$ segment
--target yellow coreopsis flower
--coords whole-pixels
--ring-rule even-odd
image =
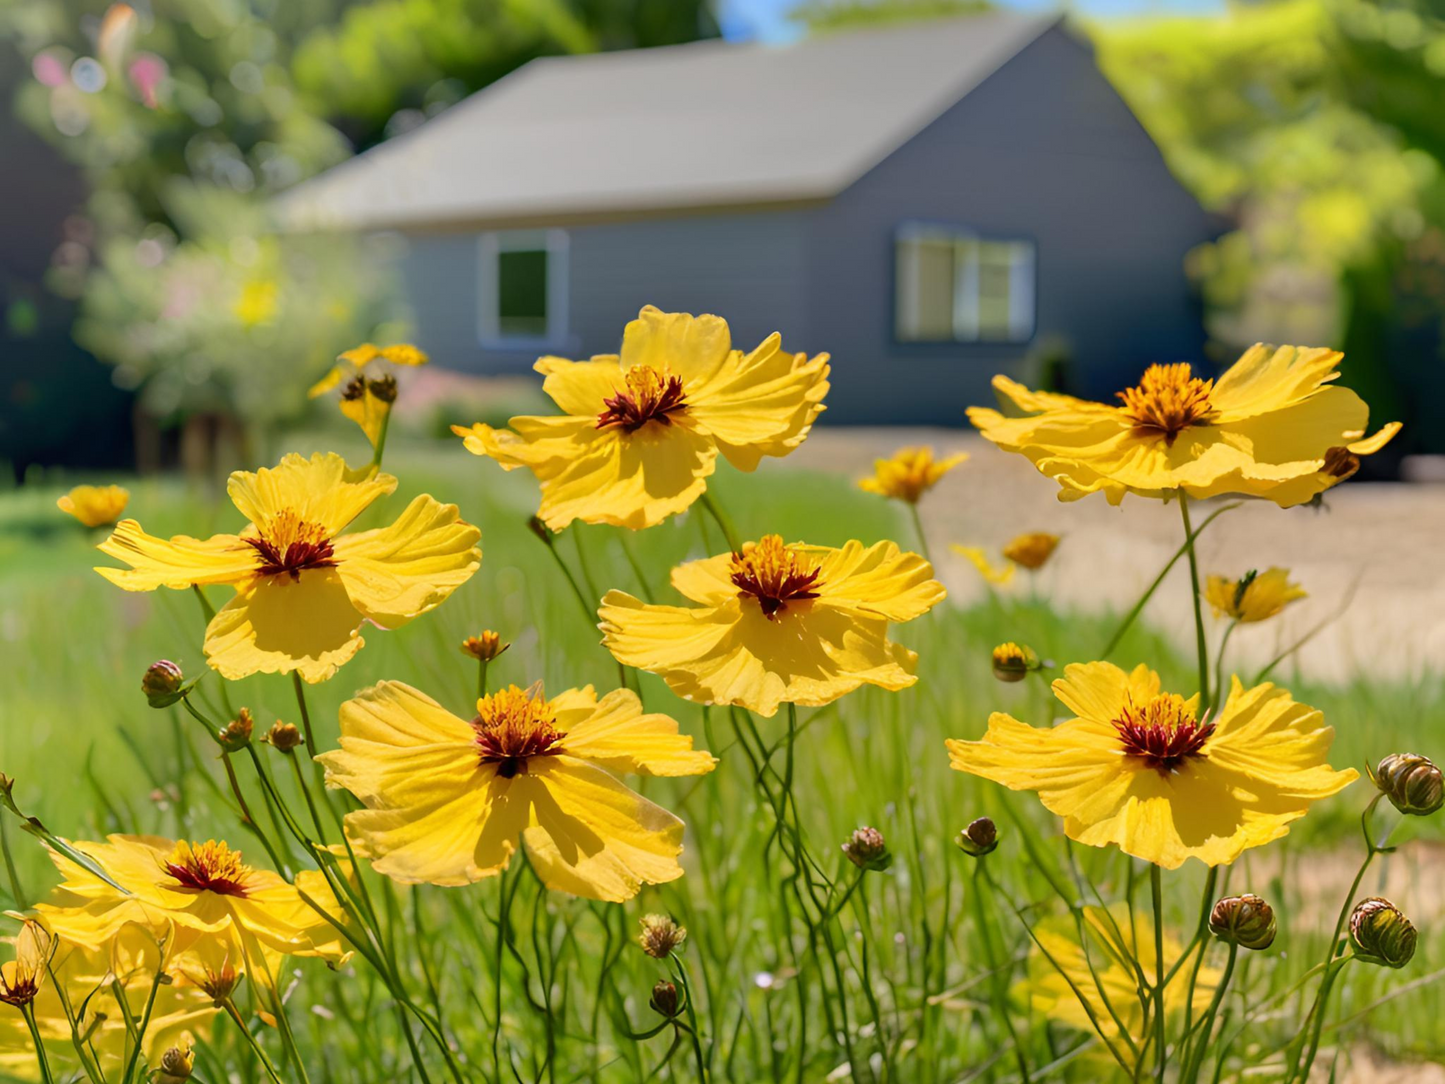
[[[95,527],[114,523],[124,511],[128,503],[129,491],[117,485],[101,486],[82,485],[74,488],[57,500],[57,507],[75,518],[86,527]]]
[[[1377,452],[1401,427],[1392,421],[1367,439],[1368,406],[1351,390],[1327,385],[1338,377],[1339,352],[1328,349],[1255,345],[1215,382],[1194,377],[1188,364],[1150,366],[1137,386],[1120,393],[1117,406],[1031,390],[1002,376],[994,377],[994,389],[1008,402],[1009,414],[986,408],[969,408],[968,417],[986,438],[1005,449],[1026,455],[1040,471],[1060,484],[1060,500],[1073,500],[1100,490],[1116,505],[1127,492],[1164,499],[1179,490],[1198,498],[1235,494],[1266,498],[1284,507],[1306,502],[1356,472],[1360,456]]]
[[[136,520],[123,520],[100,550],[131,565],[130,569],[96,568],[100,574],[128,591],[219,584],[233,586],[237,593],[208,624],[204,647],[210,665],[229,680],[256,673],[297,672],[309,683],[326,680],[364,645],[359,630],[366,621],[384,629],[396,628],[439,605],[477,569],[479,530],[460,520],[457,507],[419,495],[389,527],[347,534],[343,530],[377,498],[395,490],[397,480],[389,475],[350,472],[339,455],[319,453],[310,459],[288,454],[275,469],[232,473],[227,487],[232,501],[250,523],[240,534],[219,534],[205,541],[181,535],[166,540],[145,534]]]
[[[935,460],[932,448],[925,446],[900,448],[891,458],[875,460],[873,475],[861,479],[858,484],[864,491],[914,504],[949,471],[969,458],[969,453],[959,453],[942,460]]]
[[[1019,565],[1032,572],[1039,570],[1048,562],[1060,540],[1060,536],[1044,532],[1028,532],[1011,539],[1002,549],[1003,563],[997,566],[990,561],[983,548],[951,544],[951,550],[968,559],[988,582],[1000,586],[1007,584],[1012,580]]]
[[[1147,976],[1156,974],[1155,944],[1152,935],[1134,938],[1134,923],[1125,904],[1108,909],[1088,905],[1081,910],[1089,943],[1087,953],[1081,944],[1078,927],[1072,917],[1055,915],[1044,918],[1033,927],[1034,939],[1027,958],[1027,980],[1014,987],[1017,994],[1027,998],[1032,1010],[1049,1019],[1085,1032],[1095,1033],[1088,1010],[1092,1011],[1104,1036],[1125,1063],[1132,1067],[1133,1061],[1129,1045],[1123,1041],[1123,1029],[1142,1050],[1149,1038],[1145,1031],[1147,1008],[1140,1001],[1136,972],[1122,960],[1133,957]],[[1190,983],[1190,968],[1178,968],[1164,989],[1164,1009],[1167,1020],[1183,1013]],[[1206,1008],[1222,975],[1213,967],[1201,966],[1194,982],[1193,1008],[1196,1020]],[[1182,951],[1177,937],[1166,931],[1163,940],[1165,971],[1170,974]]]
[[[783,352],[777,333],[747,354],[732,348],[727,323],[717,316],[664,313],[649,305],[625,329],[620,356],[601,355],[583,362],[544,356],[533,367],[545,377],[543,389],[564,412],[561,416],[511,418],[510,429],[496,430],[484,424],[453,428],[472,453],[493,458],[508,470],[527,466],[541,484],[540,518],[554,531],[578,520],[641,529],[686,509],[703,493],[720,453],[739,470],[754,471],[763,456],[785,456],[806,438],[828,392],[828,357]]]
[[[308,397],[317,398],[347,381],[341,389],[340,411],[360,427],[374,448],[379,442],[385,430],[397,393],[396,378],[387,370],[378,375],[369,366],[378,361],[400,366],[413,367],[428,364],[429,356],[410,344],[398,344],[382,348],[368,342],[340,354],[337,365],[308,390]]]
[[[179,956],[212,939],[225,946],[228,956],[263,980],[275,970],[273,961],[280,956],[311,956],[337,963],[348,955],[333,924],[303,899],[302,892],[336,919],[341,912],[321,872],[303,871],[292,885],[275,872],[250,866],[224,842],[192,843],[151,836],[111,835],[105,843],[79,841],[73,846],[92,858],[109,874],[114,886],[56,852],[50,854],[64,881],[34,910],[58,938],[96,951],[112,943],[124,926],[137,924],[170,941],[170,951]]]
[[[605,644],[621,663],[659,674],[679,696],[706,703],[735,704],[772,717],[782,702],[821,707],[867,683],[895,691],[914,684],[917,654],[888,639],[889,625],[921,616],[946,596],[926,559],[884,541],[867,548],[855,540],[840,548],[785,543],[775,534],[754,543],[745,543],[740,554],[727,553],[682,565],[672,570],[671,584],[696,606],[649,605],[619,590],[608,591],[599,611]]]
[[[1129,674],[1107,661],[1070,665],[1053,685],[1054,694],[1076,716],[1053,728],[1033,728],[1004,713],[993,713],[982,741],[947,741],[952,767],[1018,790],[1035,790],[1046,808],[1062,818],[1067,837],[1092,846],[1116,845],[1127,854],[1172,870],[1192,856],[1212,866],[1233,862],[1245,849],[1281,838],[1313,802],[1337,793],[1359,776],[1352,768],[1337,772],[1325,761],[1334,735],[1317,710],[1295,702],[1287,691],[1266,683],[1247,690],[1233,677],[1229,697],[1215,719],[1198,718],[1198,699],[1162,692],[1158,675],[1142,664]]]
[[[85,1047],[102,1073],[113,1080],[123,1068],[129,1051],[129,1028],[146,1014],[147,1003],[151,1004],[149,1023],[142,1039],[142,1053],[148,1058],[176,1043],[187,1042],[193,1032],[206,1033],[217,1010],[201,991],[163,981],[150,1002],[156,971],[154,967],[122,967],[109,947],[93,951],[60,941],[51,964],[57,982],[44,984],[32,1004],[36,1024],[55,1080],[83,1080],[87,1078],[76,1055],[75,1041],[65,1004],[75,1016],[75,1031],[86,1038]],[[40,1077],[31,1034],[20,1012],[0,1011],[0,1076],[31,1080]],[[153,944],[149,963],[154,963],[156,951]]]
[[[629,690],[615,690],[599,700],[590,685],[547,699],[537,687],[527,692],[513,686],[477,700],[475,718],[465,722],[416,689],[388,680],[365,690],[340,708],[341,749],[321,754],[329,785],[347,789],[368,808],[345,815],[345,827],[357,855],[371,859],[374,870],[402,883],[464,885],[506,870],[520,838],[535,869],[550,889],[613,902],[632,898],[643,884],[668,882],[681,876],[682,821],[622,784],[613,773],[674,776],[709,773],[717,762],[709,753],[692,750],[692,742],[669,716],[643,713],[640,699]]]
[[[1273,567],[1262,573],[1250,572],[1237,579],[1214,574],[1208,577],[1205,594],[1216,615],[1231,618],[1242,623],[1258,622],[1278,614],[1290,603],[1307,596],[1307,592],[1289,581],[1289,570]]]
[[[0,1002],[17,1007],[30,1004],[37,996],[46,979],[46,972],[55,948],[54,939],[44,927],[32,920],[26,920],[15,940],[15,959],[0,965]]]

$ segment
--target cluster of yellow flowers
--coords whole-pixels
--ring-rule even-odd
[[[303,743],[331,787],[355,797],[339,845],[308,836],[318,868],[287,877],[247,864],[229,844],[115,835],[105,842],[51,841],[63,882],[29,914],[0,998],[21,1006],[38,1054],[84,1030],[90,1057],[110,1065],[138,1049],[126,1023],[145,1010],[143,1057],[224,1010],[240,977],[272,991],[281,958],[307,955],[338,963],[356,951],[384,970],[389,950],[369,928],[360,861],[399,884],[465,885],[505,871],[520,845],[547,888],[614,902],[682,875],[683,822],[621,782],[619,775],[696,776],[718,762],[631,690],[486,688],[486,665],[507,647],[495,632],[467,639],[461,650],[480,663],[479,697],[460,713],[398,680],[369,686],[341,706],[339,749],[316,749],[302,686],[328,680],[363,648],[363,629],[392,630],[438,607],[480,567],[479,531],[454,506],[420,495],[386,526],[350,529],[398,480],[379,469],[397,382],[377,365],[417,366],[428,359],[412,346],[347,351],[312,394],[342,387],[340,409],[367,433],[375,458],[356,470],[336,454],[287,455],[276,467],[232,474],[227,490],[244,524],[235,533],[157,538],[126,518],[98,548],[123,566],[96,570],[125,591],[182,590],[231,587],[234,595],[208,618],[203,653],[225,682],[265,673],[293,676],[306,734],[279,723],[267,740],[290,755]],[[594,600],[603,643],[621,665],[658,674],[680,698],[774,717],[781,705],[824,706],[865,685],[899,691],[916,683],[917,654],[891,639],[892,626],[923,616],[946,597],[927,558],[888,541],[828,547],[769,535],[741,540],[707,488],[719,455],[743,472],[798,448],[825,407],[829,358],[785,352],[776,334],[749,352],[735,349],[723,319],[646,309],[624,329],[620,353],[576,361],[544,356],[535,366],[560,414],[454,428],[470,452],[536,475],[542,539],[576,521],[643,530],[700,503],[726,535],[728,550],[672,569],[679,605],[652,604],[615,589]],[[1319,713],[1268,682],[1210,690],[1201,654],[1201,688],[1191,696],[1165,690],[1153,669],[1095,661],[1066,665],[1052,690],[1071,716],[1058,726],[1033,727],[996,711],[981,739],[946,742],[953,768],[1036,794],[1071,839],[1174,870],[1192,857],[1214,868],[1287,833],[1292,822],[1358,777],[1327,764],[1332,732]],[[1025,456],[1071,500],[1101,490],[1115,504],[1128,492],[1182,504],[1189,499],[1236,494],[1299,505],[1346,478],[1399,427],[1365,437],[1366,406],[1333,381],[1338,352],[1256,346],[1215,382],[1194,378],[1188,365],[1154,366],[1113,407],[994,381],[1010,412],[973,408],[968,416],[990,442]],[[1089,937],[1118,926],[1106,908],[1087,911],[1088,935],[1044,924],[1033,935],[1054,967],[1034,977],[1032,1003],[1065,1020],[1099,1016],[1077,994]],[[1229,979],[1206,967],[1163,986],[1163,955],[1183,959],[1177,943],[1127,943],[1125,957],[1160,974],[1156,1003],[1114,1020],[1106,1044],[1161,1018],[1166,1002],[1204,1006]],[[1234,622],[1263,621],[1303,594],[1282,569],[1213,579],[1194,595]],[[967,455],[935,459],[930,448],[908,448],[879,463],[862,488],[913,506]],[[1060,538],[1035,531],[1006,544],[997,569],[978,547],[957,547],[994,584],[1046,565]],[[60,504],[89,526],[115,521],[126,494],[112,490],[71,492]],[[177,669],[157,663],[145,685],[152,704],[180,703],[202,720]],[[994,650],[994,673],[1013,682],[1053,666],[1011,642]],[[887,868],[887,849],[876,830],[861,828],[844,851],[861,871]],[[981,817],[960,835],[960,847],[980,860],[998,845],[994,826]],[[252,748],[252,721],[247,713],[215,733],[223,756]],[[1100,980],[1132,996],[1138,981],[1121,962]],[[188,1072],[189,1039],[166,1057]],[[653,999],[680,1012],[675,988]],[[1391,779],[1419,767],[1391,765]]]

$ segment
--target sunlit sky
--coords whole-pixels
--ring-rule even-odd
[[[788,13],[800,0],[722,0],[719,13],[726,37],[740,40],[757,39],[772,41],[786,41],[798,36],[799,27],[788,19]],[[1131,15],[1154,13],[1184,13],[1218,11],[1224,8],[1224,0],[1074,0],[1067,7],[1092,16]],[[1028,11],[1044,11],[1060,8],[1059,0],[998,0],[1002,5]]]

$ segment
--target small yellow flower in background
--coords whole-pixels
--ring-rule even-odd
[[[129,491],[117,485],[99,486],[82,485],[74,488],[57,500],[57,507],[72,516],[87,527],[97,527],[114,523],[126,509],[129,499]]]
[[[35,910],[56,936],[86,949],[98,950],[112,943],[123,928],[131,924],[148,929],[155,939],[171,938],[171,951],[180,954],[207,940],[225,946],[232,960],[250,962],[249,970],[273,974],[279,956],[313,956],[337,963],[348,955],[335,928],[300,897],[302,891],[338,916],[341,912],[320,871],[302,871],[293,886],[275,872],[250,866],[224,842],[191,843],[152,836],[111,835],[106,842],[77,842],[74,846],[100,864],[122,891],[56,852],[51,856],[64,881]]]
[[[0,965],[0,1002],[17,1007],[28,1005],[34,1001],[46,979],[46,971],[56,947],[50,932],[34,920],[26,920],[15,940],[15,959]]]
[[[1082,910],[1089,951],[1080,944],[1079,928],[1072,916],[1050,915],[1036,924],[1027,960],[1027,980],[1018,984],[1016,992],[1028,998],[1033,1010],[1048,1019],[1083,1032],[1095,1033],[1088,1009],[1120,1057],[1133,1064],[1128,1044],[1123,1041],[1120,1022],[1141,1049],[1145,1046],[1146,1007],[1140,1003],[1136,974],[1121,961],[1132,956],[1149,977],[1157,971],[1152,926],[1141,925],[1138,940],[1127,906],[1120,903],[1107,909],[1086,905]],[[1190,982],[1190,967],[1181,967],[1165,987],[1164,1006],[1166,1020],[1183,1015]],[[1201,966],[1195,982],[1192,1010],[1196,1021],[1206,1009],[1222,976],[1216,968]],[[1183,949],[1176,935],[1166,930],[1163,939],[1165,972],[1171,972]]]
[[[510,642],[505,643],[501,641],[500,634],[492,630],[485,630],[478,635],[468,637],[462,641],[460,646],[463,653],[478,661],[491,662],[511,646]]]
[[[1029,672],[1040,668],[1040,663],[1036,653],[1029,647],[1009,641],[995,647],[990,655],[993,674],[998,680],[1011,683],[1023,680]]]
[[[1007,451],[1022,453],[1044,474],[1060,483],[1059,499],[1072,500],[1100,491],[1115,505],[1128,493],[1163,499],[1180,490],[1195,498],[1235,494],[1264,498],[1286,507],[1306,502],[1356,472],[1361,456],[1379,451],[1401,427],[1392,421],[1367,439],[1368,407],[1352,390],[1331,385],[1343,354],[1328,349],[1255,345],[1215,382],[1197,378],[1187,364],[1150,366],[1137,386],[1120,393],[1117,406],[1031,390],[1000,375],[993,379],[994,389],[1009,406],[1009,415],[990,408],[971,407],[967,415],[983,436]]]
[[[914,504],[949,471],[969,458],[968,453],[960,453],[936,462],[931,446],[900,448],[891,458],[875,460],[873,475],[860,480],[858,484],[864,491]]]
[[[367,368],[379,361],[399,366],[414,367],[429,363],[428,355],[408,343],[379,348],[370,342],[338,355],[338,364],[308,390],[308,396],[313,399],[325,394],[345,382],[341,392],[340,411],[360,427],[374,448],[380,442],[397,395],[396,377],[387,370],[375,375],[376,370]]]
[[[1262,573],[1251,571],[1236,580],[1220,575],[1210,575],[1207,580],[1205,594],[1217,617],[1230,617],[1242,623],[1250,623],[1262,621],[1278,614],[1290,603],[1308,595],[1299,585],[1289,582],[1287,569],[1273,567]]]
[[[913,685],[917,654],[888,639],[889,624],[920,617],[946,596],[927,560],[888,541],[866,547],[854,540],[839,548],[785,543],[775,534],[754,543],[744,543],[742,554],[727,553],[681,565],[671,572],[671,585],[696,606],[649,605],[619,590],[608,591],[599,610],[605,644],[621,663],[659,674],[680,697],[705,703],[738,705],[771,717],[782,702],[821,707],[867,683],[895,691]]]
[[[629,690],[616,690],[598,700],[591,685],[552,697],[512,686],[476,701],[477,715],[468,723],[407,684],[386,680],[342,705],[340,749],[319,755],[329,785],[349,790],[368,808],[345,815],[345,827],[358,855],[371,859],[374,870],[399,882],[462,886],[507,869],[520,837],[533,867],[550,889],[613,902],[632,898],[644,884],[668,882],[681,876],[682,821],[619,782],[614,773],[671,776],[706,774],[717,762],[709,753],[697,750],[668,715],[644,714],[639,698]]]
[[[128,564],[130,569],[96,568],[102,576],[126,590],[183,589],[195,585],[229,585],[237,592],[207,626],[204,649],[210,665],[230,681],[258,673],[299,673],[308,683],[326,680],[364,645],[359,631],[365,622],[391,630],[436,607],[473,574],[481,560],[478,529],[460,520],[457,507],[418,495],[389,527],[346,534],[344,529],[375,500],[394,491],[397,481],[390,475],[351,472],[339,455],[318,453],[309,460],[292,453],[274,469],[232,473],[227,488],[233,502],[250,523],[240,534],[219,534],[205,541],[181,535],[167,540],[145,534],[136,520],[123,520],[99,550]]]
[[[1069,665],[1052,687],[1056,696],[1076,716],[1053,728],[1033,728],[1004,713],[993,713],[982,741],[947,741],[952,767],[1018,790],[1035,790],[1046,808],[1063,819],[1067,837],[1092,846],[1116,845],[1127,854],[1173,870],[1192,856],[1211,866],[1231,863],[1246,849],[1287,835],[1290,822],[1304,815],[1312,802],[1334,795],[1359,776],[1352,768],[1337,772],[1325,761],[1334,735],[1317,710],[1295,702],[1287,691],[1267,683],[1246,690],[1236,676],[1219,716],[1209,721],[1198,717],[1198,699],[1162,692],[1158,675],[1142,664],[1129,674],[1108,662]]]
[[[273,320],[279,307],[279,284],[273,279],[253,279],[244,284],[233,307],[234,314],[239,322],[248,327],[263,325]]]
[[[533,367],[545,377],[543,389],[564,412],[561,416],[511,418],[510,429],[497,430],[484,424],[452,428],[473,454],[491,457],[508,470],[526,466],[542,486],[539,516],[554,532],[577,520],[641,529],[688,508],[705,490],[719,453],[739,470],[754,471],[763,456],[785,456],[805,440],[828,392],[828,357],[786,353],[775,333],[748,354],[732,349],[727,323],[717,316],[664,313],[648,305],[625,329],[620,355],[603,355],[581,362],[544,356]]]
[[[1003,564],[996,566],[992,564],[983,548],[954,544],[950,547],[952,551],[966,558],[972,563],[987,582],[999,586],[1005,585],[1012,581],[1019,565],[1031,572],[1036,572],[1048,562],[1058,545],[1060,536],[1044,532],[1029,532],[1014,537],[1002,548]]]
[[[179,983],[162,982],[151,1001],[158,952],[153,940],[147,967],[126,967],[109,946],[93,951],[59,940],[50,967],[56,981],[44,983],[31,1006],[55,1081],[88,1080],[76,1053],[70,1015],[75,1017],[75,1031],[86,1038],[86,1050],[107,1080],[117,1080],[130,1052],[129,1029],[150,1010],[149,1022],[142,1039],[142,1053],[150,1060],[174,1044],[190,1045],[195,1034],[206,1034],[217,1011],[201,992]],[[0,1077],[35,1080],[38,1062],[28,1028],[20,1012],[0,1011]]]

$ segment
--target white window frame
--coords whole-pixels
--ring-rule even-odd
[[[922,223],[906,223],[897,230],[893,238],[894,284],[893,334],[896,342],[912,344],[961,343],[970,344],[1018,344],[1030,341],[1036,333],[1036,297],[1038,266],[1037,244],[1030,238],[981,235],[969,229]],[[904,302],[901,296],[909,273],[899,263],[900,246],[906,242],[944,243],[954,246],[952,336],[936,338],[905,335],[902,321]],[[978,244],[997,243],[1025,246],[1029,257],[1012,265],[1009,292],[1009,331],[1005,337],[983,337],[980,329],[978,288],[979,282]]]
[[[564,229],[529,229],[487,232],[478,237],[477,314],[477,338],[483,348],[497,350],[561,347],[568,336],[569,238]],[[511,336],[501,334],[498,307],[499,255],[505,252],[543,250],[547,253],[547,330],[540,336]]]

